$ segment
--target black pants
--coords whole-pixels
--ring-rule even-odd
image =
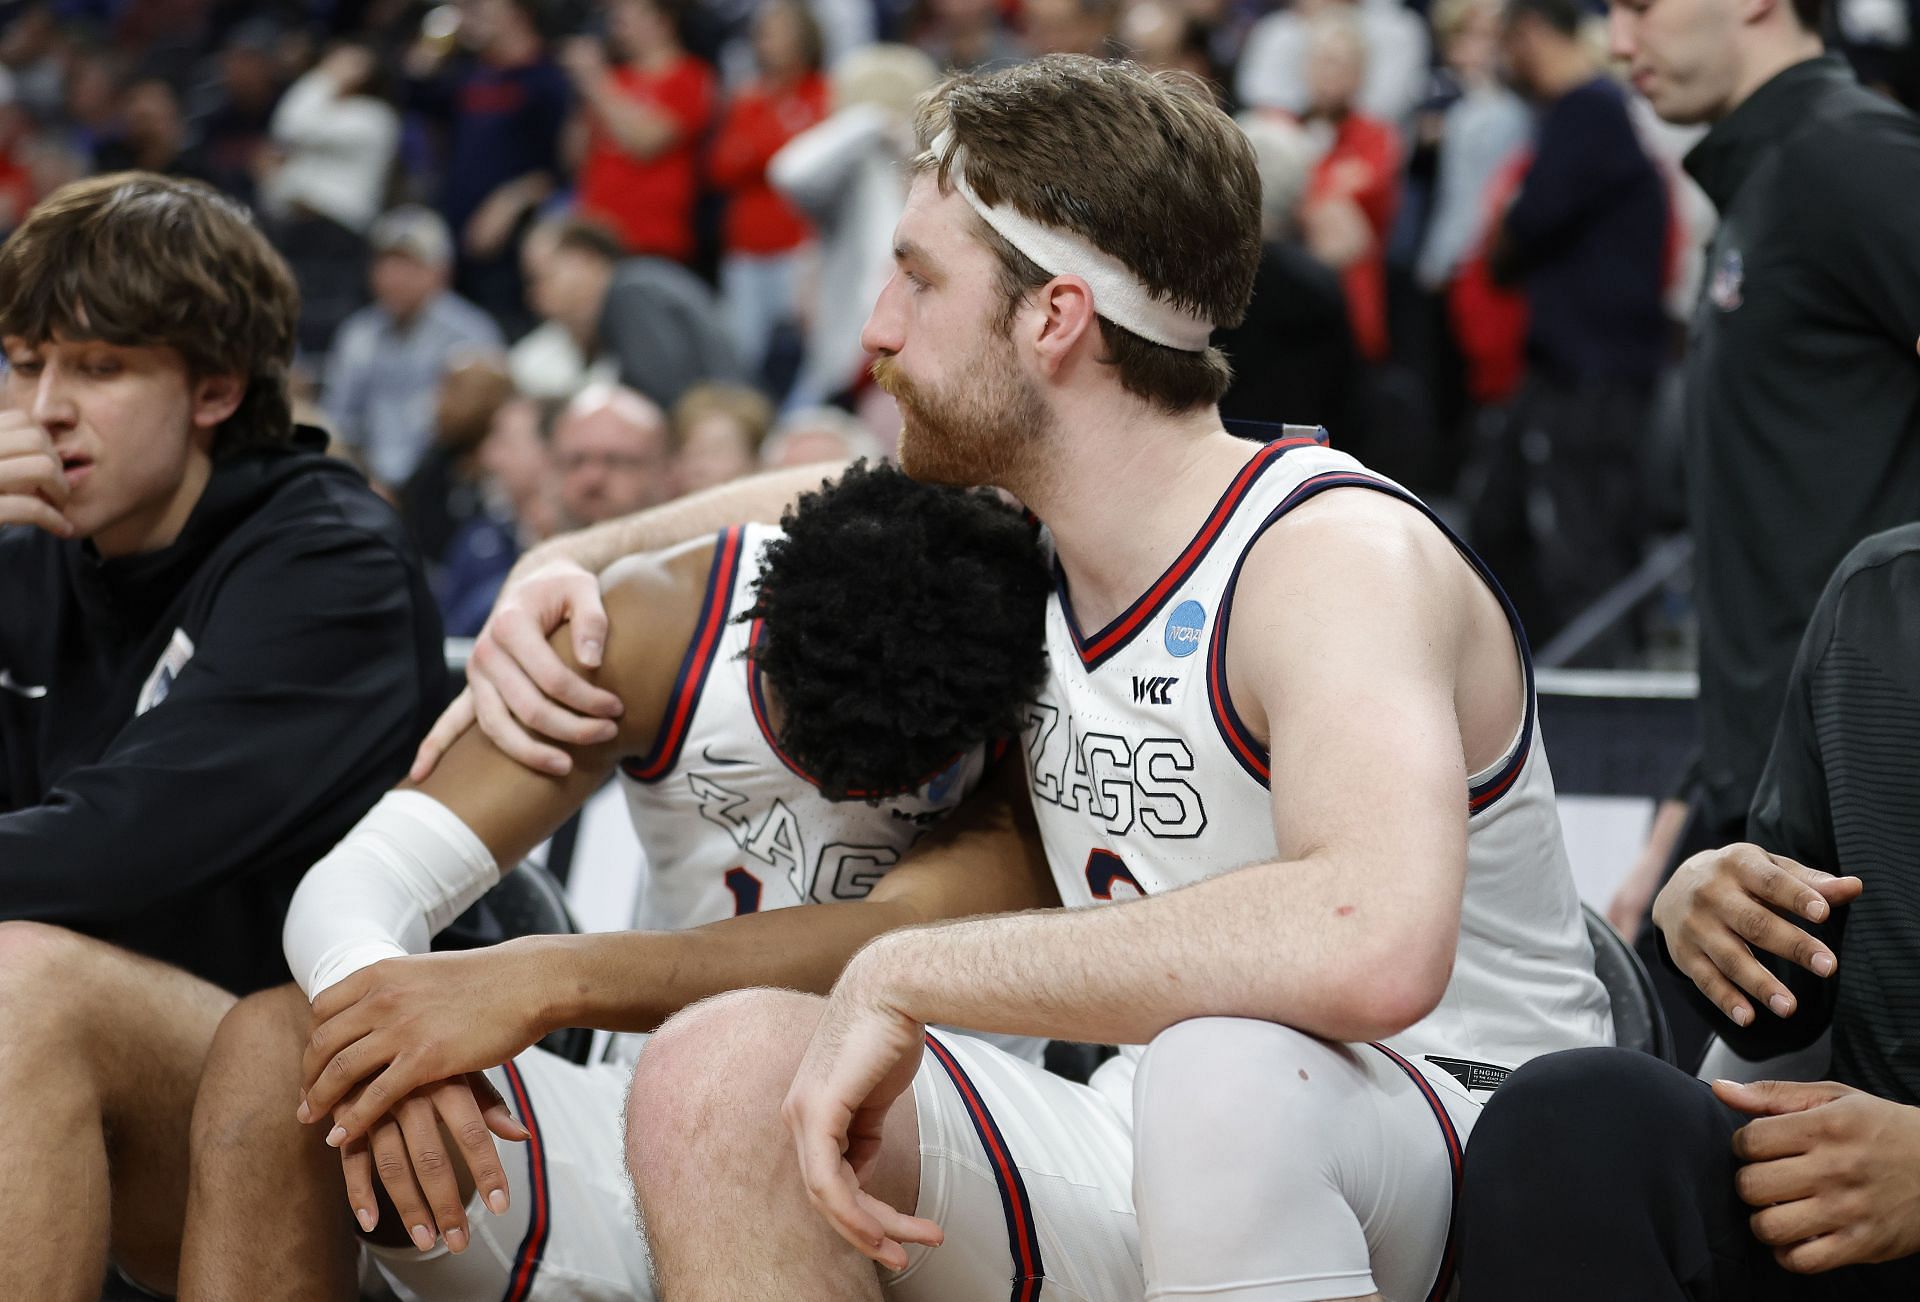
[[[1748,1229],[1749,1208],[1735,1194],[1731,1138],[1742,1118],[1715,1100],[1706,1085],[1647,1055],[1621,1049],[1585,1049],[1550,1055],[1524,1066],[1498,1089],[1475,1126],[1467,1151],[1462,1208],[1461,1302],[1873,1302],[1920,1299],[1920,1257],[1808,1276],[1787,1273]]]

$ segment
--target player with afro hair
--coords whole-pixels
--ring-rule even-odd
[[[1022,726],[1022,708],[1038,691],[1045,674],[1044,618],[1050,578],[1032,521],[987,489],[962,490],[917,483],[891,465],[851,466],[838,482],[802,496],[781,520],[783,536],[766,545],[755,604],[738,618],[760,622],[749,653],[784,713],[777,731],[781,746],[832,799],[877,798],[915,787],[956,759],[956,740],[1013,736]]]

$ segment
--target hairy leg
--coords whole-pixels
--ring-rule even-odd
[[[344,1190],[338,1153],[324,1144],[325,1127],[301,1125],[295,1118],[302,1054],[309,1029],[309,1004],[298,988],[290,985],[244,999],[222,1021],[210,1052],[193,1114],[191,1178],[179,1283],[181,1302],[290,1302],[294,1299],[349,1302],[358,1296],[355,1228]]]
[[[809,1203],[799,1177],[793,1142],[778,1111],[818,1017],[822,1000],[786,991],[756,990],[732,993],[697,1005],[668,1022],[649,1042],[638,1064],[627,1108],[627,1151],[660,1296],[668,1302],[805,1302],[848,1302],[882,1297],[875,1266],[839,1237]],[[919,1149],[912,1094],[907,1092],[890,1112],[882,1152],[868,1191],[899,1209],[912,1211],[919,1191]]]
[[[9,1208],[10,1277],[47,1302],[93,1302],[99,1293],[109,1251],[130,1276],[162,1292],[173,1289],[187,1180],[188,1132],[193,1099],[208,1045],[233,996],[180,970],[59,928],[22,921],[0,923],[0,1107],[0,1205]]]

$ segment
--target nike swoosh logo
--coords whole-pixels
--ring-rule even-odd
[[[5,689],[27,699],[39,699],[46,696],[48,689],[44,686],[36,686],[21,683],[14,679],[10,669],[0,669],[0,689]]]
[[[702,756],[708,763],[718,766],[742,766],[748,764],[746,760],[721,757],[717,757],[712,754],[710,746],[703,748]]]

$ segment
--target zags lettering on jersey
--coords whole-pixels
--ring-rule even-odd
[[[1193,839],[1205,830],[1208,820],[1199,790],[1179,775],[1193,772],[1196,763],[1187,741],[1176,737],[1130,738],[1109,733],[1081,732],[1070,716],[1063,729],[1058,708],[1043,701],[1029,705],[1026,750],[1034,798],[1070,811],[1083,811],[1110,835],[1125,835],[1137,825],[1150,836],[1166,839]]]
[[[702,818],[726,830],[735,845],[760,864],[783,873],[798,898],[813,902],[864,899],[885,872],[898,862],[902,851],[892,846],[828,844],[813,858],[807,853],[801,821],[784,801],[776,799],[761,813],[748,810],[749,796],[730,790],[703,773],[687,774],[689,788],[699,800]],[[743,904],[740,912],[751,912],[759,906],[760,877],[741,868],[727,874],[727,886]],[[745,908],[742,881],[752,881],[753,908]]]

